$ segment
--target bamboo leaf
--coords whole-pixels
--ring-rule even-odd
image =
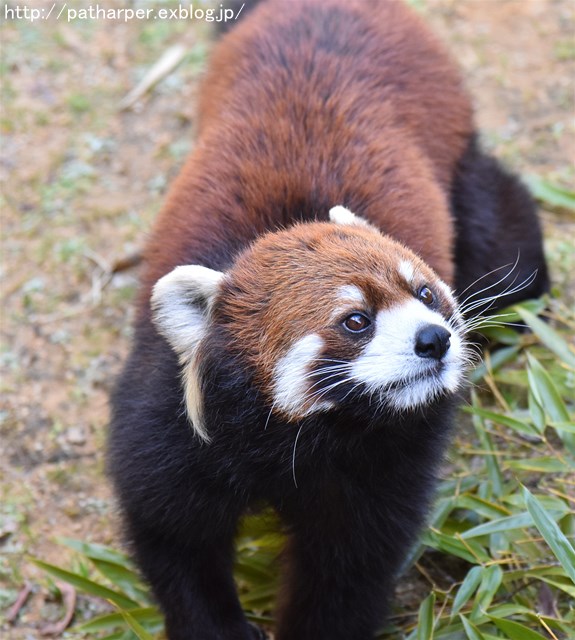
[[[552,422],[548,425],[558,431],[563,431],[575,434],[575,423],[570,421],[568,422]]]
[[[533,526],[534,522],[532,516],[529,512],[522,513],[497,519],[490,522],[484,523],[470,529],[461,534],[461,538],[466,539],[522,528]],[[569,509],[562,512],[553,512],[553,516],[558,519],[564,515]]]
[[[546,419],[545,412],[530,387],[528,393],[528,407],[532,422],[539,433],[543,434],[546,426]]]
[[[472,406],[470,407],[464,407],[463,411],[474,414],[498,424],[506,426],[520,433],[530,436],[538,436],[539,434],[537,430],[530,424],[520,420],[494,412],[483,409],[479,407]]]
[[[502,582],[503,574],[501,568],[497,565],[493,565],[483,569],[481,582],[478,588],[474,604],[470,617],[471,621],[476,621],[487,610]]]
[[[107,578],[119,589],[123,592],[130,598],[137,601],[141,604],[150,604],[151,600],[149,595],[143,586],[138,576],[131,570],[118,564],[96,559],[91,559],[93,563],[103,576]]]
[[[503,476],[495,455],[486,454],[485,460],[489,477],[491,484],[490,488],[494,495],[500,496],[503,489]],[[483,448],[492,454],[496,451],[492,442],[483,420],[479,415],[473,415],[472,420],[477,434]],[[474,407],[479,407],[477,396],[473,392],[472,397]]]
[[[535,575],[536,578],[566,593],[573,599],[575,599],[575,587],[570,580],[569,584],[561,582],[558,580],[553,580],[545,576]],[[531,577],[531,572],[527,572],[525,577]],[[569,581],[569,578],[564,578],[568,581]]]
[[[461,540],[437,531],[427,530],[422,537],[422,542],[428,546],[463,559],[473,564],[480,562],[488,562],[490,559],[481,545],[472,540],[468,541],[464,544]]]
[[[523,178],[535,198],[552,207],[570,210],[575,211],[575,192],[564,188],[534,174],[529,174],[523,177]]]
[[[547,372],[539,362],[532,354],[528,353],[527,355],[529,363],[528,374],[530,386],[538,402],[542,406],[553,421],[559,422],[571,420],[569,414],[551,378]]]
[[[470,375],[471,382],[475,383],[479,382],[482,378],[490,372],[496,371],[509,362],[515,359],[520,350],[520,346],[512,346],[499,349],[493,353],[489,353],[489,364],[486,360],[480,363]]]
[[[505,619],[492,616],[488,616],[500,630],[504,632],[510,640],[547,640],[546,637],[515,621]]]
[[[434,632],[434,616],[435,594],[432,592],[421,604],[419,610],[417,633],[417,640],[433,640]]]
[[[510,515],[509,509],[490,501],[484,499],[476,495],[472,495],[465,493],[454,500],[457,507],[467,509],[489,520],[498,519]]]
[[[54,576],[74,586],[84,592],[104,599],[112,602],[121,608],[126,609],[139,608],[138,603],[121,593],[108,588],[100,584],[74,573],[67,571],[55,566],[37,559],[33,558],[30,560],[40,568]]]
[[[491,327],[479,328],[478,331],[486,337],[490,339],[491,341],[510,346],[516,346],[520,344],[521,340],[521,336],[513,329],[507,327],[493,326]]]
[[[467,574],[460,587],[459,588],[452,605],[452,616],[456,615],[469,600],[475,592],[481,581],[483,569],[481,566],[474,566]]]
[[[100,560],[110,563],[116,564],[122,567],[134,567],[128,556],[104,545],[93,543],[89,543],[78,540],[65,537],[56,538],[58,543],[68,547],[81,554],[91,559]]]
[[[514,308],[520,316],[537,336],[545,346],[558,356],[565,364],[575,369],[575,355],[568,344],[559,333],[546,323],[526,309],[519,305]]]
[[[547,456],[548,457],[530,458],[519,460],[509,460],[505,461],[504,466],[512,469],[533,471],[545,473],[564,473],[568,472],[572,469],[569,464],[560,459]]]
[[[124,622],[124,618],[120,612],[105,614],[94,618],[76,627],[76,630],[80,632],[92,632],[103,631],[116,628]],[[132,617],[145,627],[159,631],[163,626],[163,617],[155,607],[145,607],[147,608],[130,609],[129,612]]]
[[[571,422],[569,414],[563,401],[551,377],[538,361],[529,352],[527,355],[529,363],[528,372],[529,386],[535,398],[553,422]],[[575,436],[571,433],[565,432],[558,430],[558,432],[565,445],[572,454],[575,454]]]
[[[135,633],[139,640],[154,640],[153,635],[146,631],[139,623],[135,618],[131,616],[129,612],[124,610],[120,612],[126,623],[134,633]]]
[[[477,627],[464,616],[460,614],[460,618],[466,633],[468,640],[485,640],[485,636],[481,633]]]
[[[125,631],[120,631],[98,639],[99,640],[137,640],[137,636],[129,629]]]
[[[537,499],[531,494],[527,488],[523,486],[523,495],[526,506],[533,518],[535,525],[574,584],[575,582],[575,551],[559,527],[541,505]]]

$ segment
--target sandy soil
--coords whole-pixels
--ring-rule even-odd
[[[2,637],[38,639],[42,623],[61,614],[44,577],[27,559],[27,554],[66,564],[66,553],[53,541],[59,535],[119,545],[113,500],[103,472],[103,449],[108,416],[107,397],[129,346],[132,299],[137,285],[137,268],[110,275],[113,265],[137,251],[175,173],[193,144],[195,90],[210,44],[207,25],[183,22],[46,21],[6,20],[1,15],[2,69],[0,180],[2,184],[2,321],[0,439],[0,621],[26,578],[33,583],[33,594],[14,626],[0,626]],[[575,85],[574,4],[569,0],[414,0],[463,67],[477,107],[477,119],[487,145],[522,174],[532,173],[566,184],[573,183],[575,139],[573,96]],[[190,51],[184,62],[129,111],[118,110],[120,100],[171,45],[182,42]],[[544,211],[550,258],[559,265],[572,260],[566,234],[575,232],[574,219]],[[37,2],[32,5],[50,8],[52,2]]]

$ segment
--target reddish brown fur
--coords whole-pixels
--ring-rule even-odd
[[[263,231],[281,228],[296,220],[326,219],[329,207],[342,203],[412,249],[448,282],[453,281],[453,230],[447,205],[453,170],[472,129],[470,104],[454,65],[420,19],[399,2],[384,0],[365,2],[358,0],[267,0],[215,47],[201,93],[199,137],[196,148],[173,186],[146,252],[147,267],[143,278],[142,313],[147,314],[150,289],[158,278],[180,264],[199,262],[218,269],[228,269],[237,253]],[[262,277],[269,266],[264,264],[256,277]],[[293,29],[295,22],[304,23],[305,28]]]

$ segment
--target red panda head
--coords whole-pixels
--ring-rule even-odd
[[[197,265],[178,267],[158,281],[152,293],[153,321],[178,355],[183,368],[187,407],[193,425],[200,437],[210,439],[202,418],[202,402],[197,360],[200,345],[214,324],[224,325],[232,340],[231,348],[254,370],[254,380],[273,412],[292,422],[318,412],[331,411],[361,394],[394,411],[412,410],[430,402],[441,395],[454,392],[461,382],[466,354],[457,304],[448,286],[416,255],[340,205],[330,211],[330,222],[305,223],[262,236],[239,257],[228,272],[222,273]]]

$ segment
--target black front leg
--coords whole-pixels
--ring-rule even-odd
[[[306,509],[296,516],[299,522],[293,529],[286,555],[287,570],[285,587],[281,597],[278,618],[277,640],[370,640],[383,622],[392,596],[395,577],[423,519],[424,505],[415,498],[415,504],[409,502],[409,496],[366,495],[363,491],[351,491],[348,485],[345,489],[346,498],[336,500],[330,505],[323,504],[316,509]]]
[[[168,640],[257,640],[265,637],[262,632],[251,625],[246,621],[238,599],[233,578],[233,535],[213,538],[200,544],[187,544],[140,531],[134,538],[134,542],[137,559],[146,579],[151,583],[155,595],[165,616],[166,632]]]
[[[328,533],[325,539],[313,541],[300,537],[292,539],[287,554],[289,565],[286,589],[283,595],[284,600],[278,615],[277,640],[368,640],[372,638],[384,614],[384,605],[390,596],[392,571],[387,568],[381,558],[373,558],[368,563],[362,550],[330,540]]]

